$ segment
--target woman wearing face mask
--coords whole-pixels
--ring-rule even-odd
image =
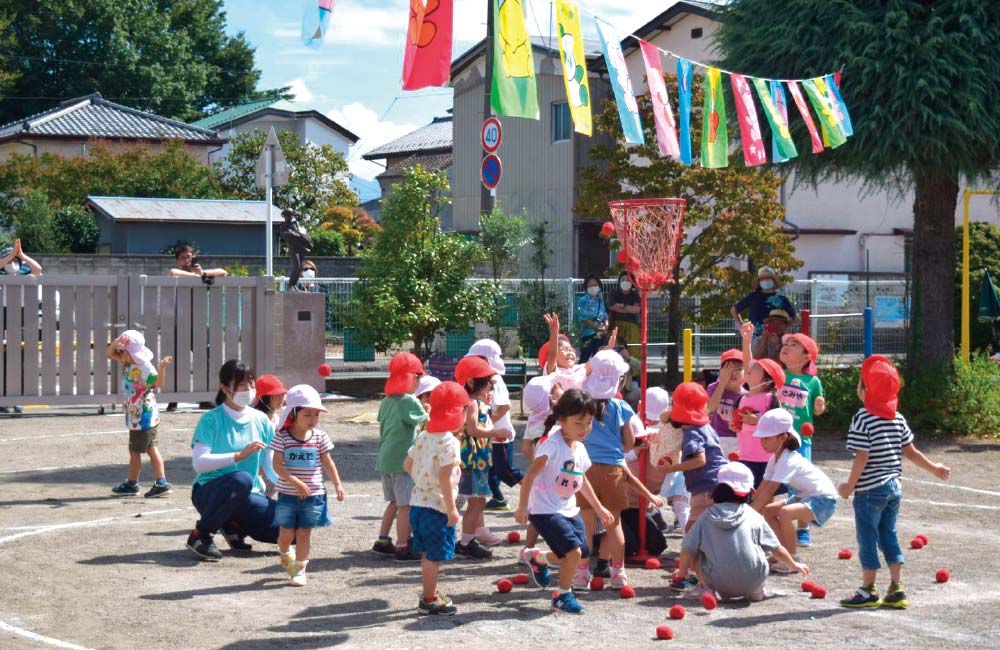
[[[601,291],[601,280],[595,276],[591,275],[585,279],[585,294],[579,299],[576,309],[576,315],[581,332],[581,353],[579,362],[584,363],[600,349],[606,342],[605,338],[608,330],[608,315]]]
[[[317,268],[314,262],[310,260],[306,260],[302,265],[301,280],[295,285],[294,290],[310,292],[322,292],[322,287],[312,280],[317,277]]]
[[[42,266],[23,252],[20,238],[14,240],[13,246],[5,249],[0,253],[0,276],[42,275]],[[0,334],[5,339],[9,338],[6,334],[7,323],[6,296],[5,289],[0,285],[0,304],[2,304],[2,318],[0,318]],[[23,412],[23,407],[19,406],[13,407],[0,407],[0,413],[9,413],[11,408],[17,413]],[[41,290],[39,286],[39,298],[41,298]]]
[[[786,295],[781,292],[780,278],[774,270],[766,266],[760,268],[752,284],[752,292],[744,297],[730,309],[736,323],[738,331],[743,323],[741,313],[749,308],[749,320],[754,326],[753,342],[763,333],[764,323],[772,310],[782,310],[787,313],[790,327],[796,320],[796,310]]]
[[[274,435],[274,428],[266,414],[251,407],[256,398],[254,373],[248,366],[236,359],[225,362],[219,373],[220,386],[216,399],[217,407],[206,413],[200,418],[192,439],[193,467],[197,473],[192,490],[192,501],[200,516],[187,541],[187,548],[201,560],[220,561],[223,556],[213,542],[213,535],[221,530],[230,548],[235,551],[249,551],[252,547],[243,540],[248,536],[258,541],[272,544],[277,542],[278,528],[273,525],[276,502],[264,496],[264,484],[261,474],[264,452]]]
[[[640,331],[640,296],[634,285],[634,279],[630,273],[626,271],[619,276],[619,284],[612,293],[608,302],[608,310],[611,321],[611,326],[618,328],[618,343],[629,345],[630,356],[639,357]]]

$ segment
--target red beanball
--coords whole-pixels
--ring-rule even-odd
[[[661,568],[661,564],[659,558],[648,558],[645,563],[645,568],[648,570],[653,570]]]
[[[916,537],[911,540],[910,545],[912,549],[916,549],[918,550],[924,548],[924,542],[918,537]]]
[[[324,363],[319,366],[317,370],[318,374],[324,377],[327,377],[331,375],[332,371],[331,367],[326,363]]]
[[[620,597],[623,599],[629,599],[634,597],[636,592],[632,586],[627,585],[622,587],[620,591]]]
[[[671,619],[678,620],[683,619],[686,613],[685,609],[681,604],[676,604],[671,607],[668,614]]]
[[[519,531],[510,531],[507,536],[508,543],[513,544],[520,542],[521,537]]]
[[[674,635],[672,628],[667,625],[661,625],[656,628],[656,633],[657,639],[664,640],[669,640],[673,639]]]
[[[850,549],[844,548],[839,551],[838,555],[838,559],[844,560],[848,560],[852,558],[853,554]]]
[[[605,585],[603,577],[599,576],[595,576],[591,578],[590,587],[591,591],[599,591],[603,590]]]
[[[940,568],[936,573],[936,581],[939,583],[944,583],[950,581],[950,573],[948,569],[944,568]]]
[[[916,536],[916,538],[920,538],[924,545],[925,546],[929,545],[929,540],[927,536],[926,535],[921,533]]]
[[[526,574],[515,574],[512,579],[513,584],[524,585],[529,583],[529,576]]]
[[[814,581],[810,580],[803,580],[801,584],[801,592],[807,592],[811,593],[815,589],[817,585]]]
[[[820,585],[816,585],[811,592],[811,597],[814,599],[825,599],[827,594],[827,590],[824,586]]]
[[[734,451],[729,453],[728,458],[731,462],[735,462],[739,460],[739,456],[738,452]]]
[[[701,597],[701,603],[704,609],[709,610],[713,610],[717,607],[718,603],[717,598],[713,594],[709,592],[704,592]]]
[[[615,231],[615,226],[613,222],[607,221],[602,224],[601,233],[603,237],[607,238],[613,235]]]
[[[507,593],[511,591],[513,587],[511,580],[506,578],[502,578],[496,583],[497,591],[501,593]]]

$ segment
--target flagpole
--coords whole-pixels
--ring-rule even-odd
[[[483,121],[490,117],[492,112],[491,105],[491,88],[493,76],[495,27],[494,25],[493,4],[495,0],[487,0],[487,29],[485,41],[485,67],[483,101]],[[495,204],[495,198],[494,191],[482,186],[481,193],[481,214],[491,213]],[[488,154],[483,150],[483,159]]]

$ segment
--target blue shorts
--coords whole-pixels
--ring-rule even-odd
[[[467,469],[461,469],[461,476],[458,488],[458,494],[467,497],[492,497],[492,492],[489,485],[489,470]]]
[[[803,503],[809,507],[813,514],[813,523],[821,527],[827,522],[837,509],[837,500],[831,497],[819,496],[803,499],[797,496],[793,496],[786,500],[786,504],[791,505],[799,503]]]
[[[447,515],[435,509],[418,506],[411,506],[409,515],[412,532],[411,550],[417,554],[423,554],[428,561],[437,562],[452,560],[454,556],[456,532],[455,527],[447,525]]]
[[[331,523],[328,513],[326,493],[313,495],[305,499],[292,495],[282,493],[278,495],[273,525],[287,529],[325,527]]]
[[[571,519],[561,514],[531,514],[528,519],[548,545],[551,551],[559,558],[564,558],[566,554],[577,548],[581,550],[582,558],[587,559],[590,555],[583,522],[579,513]]]

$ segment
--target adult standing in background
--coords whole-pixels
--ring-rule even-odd
[[[195,256],[193,247],[189,244],[183,243],[178,243],[175,249],[175,258],[177,266],[169,270],[169,275],[176,277],[193,277],[200,278],[204,281],[211,278],[228,276],[228,272],[223,268],[203,269],[198,260]]]
[[[796,310],[787,296],[781,292],[781,281],[779,276],[772,268],[765,266],[759,269],[756,277],[752,283],[752,290],[730,309],[736,323],[738,330],[743,323],[741,313],[749,309],[749,320],[754,326],[754,342],[761,334],[766,320],[772,310],[782,310],[787,313],[790,325],[796,321]]]
[[[625,271],[620,274],[618,286],[612,291],[607,303],[611,327],[618,329],[618,343],[629,345],[629,353],[637,353],[641,344],[640,315],[641,310],[639,294],[634,285],[634,278],[630,272]]]
[[[42,276],[42,266],[23,251],[20,238],[16,238],[11,246],[0,252],[0,275],[15,276],[31,275]],[[4,341],[11,341],[7,333],[7,309],[6,290],[3,289],[3,324],[2,332]],[[23,413],[23,406],[13,406],[14,413]],[[0,407],[0,413],[10,413],[10,407]],[[41,290],[39,287],[39,297]]]
[[[605,338],[608,330],[608,315],[601,289],[601,280],[596,276],[590,275],[585,278],[585,293],[578,301],[576,308],[576,316],[581,333],[580,354],[579,363],[586,363],[606,342]]]

